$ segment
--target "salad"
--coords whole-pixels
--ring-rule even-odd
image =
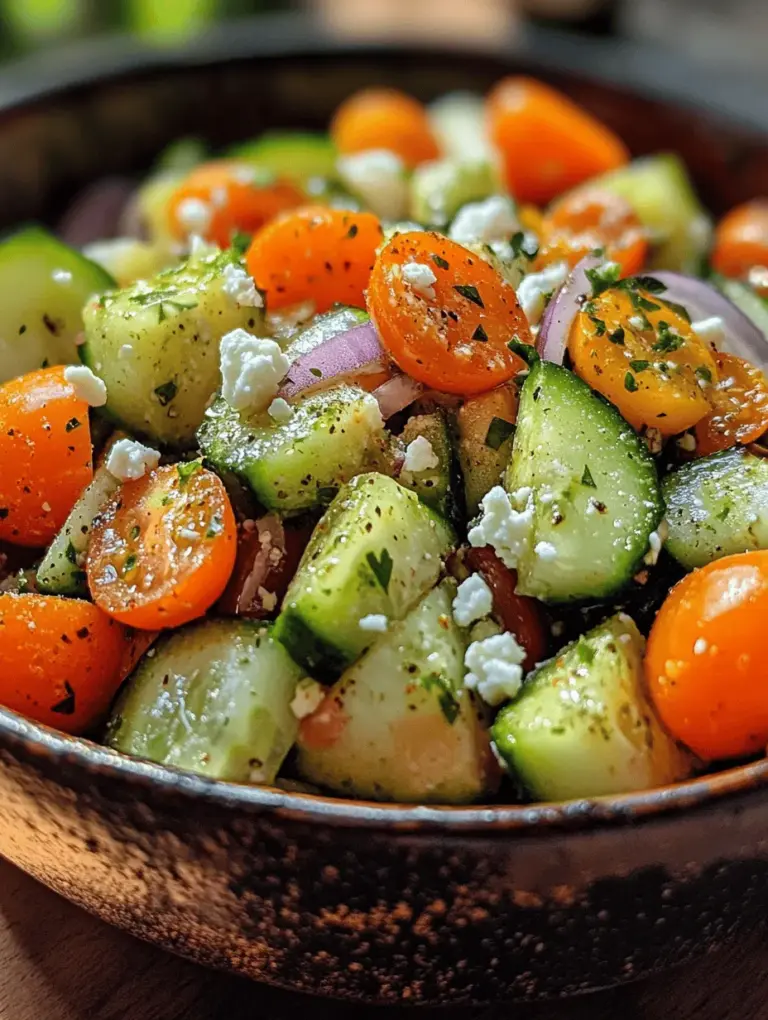
[[[326,133],[273,132],[216,155],[192,138],[174,144],[108,224],[98,186],[76,202],[61,236],[31,225],[0,241],[0,704],[43,723],[135,756],[218,779],[388,801],[447,803],[583,798],[660,786],[765,753],[768,736],[768,674],[760,621],[768,614],[768,358],[768,200],[750,202],[713,224],[673,153],[632,159],[621,139],[564,95],[535,80],[509,77],[485,97],[454,93],[426,107],[396,90],[367,90],[344,101]],[[87,236],[89,216],[102,235],[69,245],[72,222]]]

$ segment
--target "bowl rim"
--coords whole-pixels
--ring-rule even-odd
[[[4,115],[18,115],[58,97],[105,83],[117,84],[152,75],[251,60],[323,56],[335,58],[420,53],[464,60],[489,56],[498,61],[537,66],[544,72],[571,75],[701,113],[703,106],[710,121],[727,120],[758,135],[768,135],[768,110],[756,100],[754,84],[737,77],[718,77],[718,97],[708,97],[709,69],[677,61],[659,61],[657,51],[641,44],[578,38],[561,33],[531,28],[515,38],[500,39],[499,48],[468,47],[419,39],[410,43],[336,38],[304,14],[279,14],[236,20],[206,33],[205,40],[177,50],[158,50],[117,34],[65,47],[57,53],[25,58],[0,71],[0,133]],[[210,779],[190,772],[129,757],[83,738],[71,737],[0,706],[0,746],[30,761],[47,759],[90,775],[150,789],[155,794],[181,797],[224,809],[273,814],[291,821],[355,828],[466,833],[532,835],[559,829],[580,829],[648,822],[768,788],[768,758],[668,786],[630,793],[550,803],[460,806],[382,803],[295,792]],[[647,60],[654,55],[654,81],[647,80]]]

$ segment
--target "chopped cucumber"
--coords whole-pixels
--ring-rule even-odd
[[[764,367],[768,356],[768,302],[758,294],[747,284],[737,280],[729,279],[718,274],[713,274],[711,282],[761,330],[766,339],[766,350],[760,367]]]
[[[670,554],[685,568],[694,569],[724,556],[756,549],[768,549],[768,461],[741,448],[734,448],[687,463],[666,477],[662,484],[662,493],[667,506],[668,535],[665,544]]]
[[[294,742],[298,726],[290,705],[302,672],[264,625],[252,621],[210,620],[189,625],[160,640],[151,657],[145,656],[125,687],[113,711],[106,738],[107,745],[129,755],[193,771],[214,779],[271,784]]]
[[[426,163],[416,168],[410,182],[410,216],[418,222],[443,229],[463,205],[489,197],[499,190],[498,173],[493,163],[486,159],[466,159],[444,159]]]
[[[70,364],[78,361],[77,339],[83,328],[82,307],[93,294],[115,286],[113,278],[97,264],[38,227],[29,227],[0,242],[0,291],[2,298],[0,309],[0,384],[46,365]]]
[[[162,171],[151,175],[142,183],[131,205],[132,217],[138,221],[143,236],[146,235],[152,243],[158,243],[169,247],[176,242],[171,226],[168,209],[170,201],[187,172],[176,169]]]
[[[151,244],[129,237],[120,237],[90,243],[83,248],[83,254],[98,265],[113,277],[118,287],[126,287],[140,279],[145,279],[154,275],[178,261],[163,245]]]
[[[518,567],[518,591],[548,601],[557,602],[610,596],[632,578],[648,549],[650,536],[661,520],[663,508],[655,465],[645,445],[617,411],[566,368],[540,361],[531,370],[522,390],[512,457],[504,484],[511,495],[530,488],[534,511],[530,535]]]
[[[317,315],[305,326],[290,336],[284,348],[285,353],[291,362],[313,350],[328,340],[357,326],[368,320],[369,316],[364,310],[342,305],[338,305],[327,312]]]
[[[272,131],[264,134],[258,139],[239,144],[228,151],[229,157],[253,163],[270,171],[277,177],[287,178],[302,184],[311,178],[331,178],[335,177],[337,153],[330,136],[321,133],[282,131]]]
[[[155,166],[155,172],[171,174],[185,174],[207,159],[209,150],[205,142],[199,138],[190,136],[175,140],[165,147],[157,159]]]
[[[486,102],[482,95],[468,91],[455,91],[442,96],[429,105],[428,111],[431,127],[440,145],[441,150],[449,156],[461,159],[472,158],[496,159],[494,147],[487,130]]]
[[[129,432],[143,434],[162,445],[184,447],[191,444],[211,396],[220,387],[219,348],[221,336],[241,326],[256,334],[263,330],[263,309],[240,304],[226,291],[227,267],[242,265],[234,252],[213,252],[190,258],[177,267],[163,271],[148,281],[139,281],[129,288],[105,294],[84,310],[86,342],[81,348],[81,359],[107,384],[106,414]]]
[[[492,738],[502,758],[532,796],[544,800],[563,800],[643,790],[670,783],[690,775],[692,761],[663,730],[645,693],[643,669],[644,640],[631,619],[621,613],[587,633],[529,676],[517,698],[501,710],[492,728]]]
[[[401,622],[394,622],[359,662],[355,663],[332,688],[331,697],[345,723],[335,740],[322,746],[298,740],[298,770],[303,778],[340,794],[382,800],[413,802],[467,803],[492,793],[499,775],[491,754],[484,713],[463,686],[466,639],[451,616],[451,602],[456,590],[455,582],[447,581],[431,592]]]
[[[458,457],[463,477],[467,515],[472,518],[478,511],[480,502],[489,490],[500,483],[512,452],[518,401],[516,393],[512,386],[503,386],[479,396],[468,398],[456,414],[456,425]]]
[[[460,516],[453,485],[454,475],[453,452],[445,416],[440,410],[430,414],[412,417],[407,423],[401,438],[406,447],[420,437],[428,442],[437,461],[436,465],[419,470],[410,470],[405,465],[399,476],[400,483],[415,492],[424,503],[450,521],[456,522]]]
[[[291,654],[318,678],[336,677],[363,652],[375,636],[360,626],[362,617],[383,614],[391,621],[400,620],[440,576],[443,558],[450,552],[455,538],[449,525],[420,502],[416,495],[384,475],[371,473],[360,475],[343,487],[318,525],[284,599],[283,610],[275,628],[275,636],[285,644]]]
[[[295,404],[293,418],[279,425],[266,413],[248,417],[235,410],[220,397],[207,412],[197,437],[206,462],[218,472],[233,474],[247,484],[264,507],[287,515],[330,503],[340,486],[355,475],[376,465],[387,451],[390,442],[375,398],[355,385],[341,385],[307,396]]]
[[[516,291],[526,275],[531,271],[532,263],[534,256],[528,254],[521,248],[515,249],[509,241],[496,241],[489,243],[472,242],[464,245],[493,267]]]
[[[655,243],[650,264],[651,268],[674,270],[698,274],[711,240],[711,222],[696,194],[683,162],[673,153],[642,158],[592,181],[589,186],[610,191],[624,198],[631,204],[644,226],[650,230]]]

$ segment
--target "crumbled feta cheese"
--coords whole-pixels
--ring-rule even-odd
[[[360,198],[379,218],[397,221],[407,214],[409,192],[404,162],[397,154],[385,149],[374,149],[339,157],[337,164],[339,175],[350,191]]]
[[[528,274],[523,280],[517,290],[517,296],[522,309],[531,325],[537,325],[540,321],[546,307],[547,302],[553,291],[557,290],[564,282],[568,274],[569,268],[566,262],[557,262],[537,273]]]
[[[198,198],[191,197],[183,200],[178,205],[176,214],[179,224],[187,234],[205,235],[210,227],[213,214],[213,210],[209,204]]]
[[[386,615],[382,614],[370,614],[363,617],[359,620],[359,628],[364,631],[381,633],[386,632],[388,625],[388,619]]]
[[[683,450],[687,452],[694,452],[696,449],[696,439],[694,434],[690,433],[686,433],[677,440],[677,445]]]
[[[705,654],[709,647],[709,643],[706,639],[699,637],[695,642],[693,646],[693,651],[696,656]]]
[[[69,271],[62,269],[57,269],[52,272],[52,280],[61,285],[67,285],[72,282],[73,274]]]
[[[133,352],[133,347],[129,344],[122,344],[118,351],[118,360],[124,360],[132,356]]]
[[[264,411],[276,396],[280,384],[290,368],[290,362],[276,342],[270,339],[253,336],[240,327],[222,337],[220,349],[220,366],[222,378],[222,395],[228,404],[236,410],[250,409],[256,411]]]
[[[186,527],[181,527],[178,532],[179,536],[188,541],[196,541],[199,537],[199,532],[192,528]]]
[[[483,201],[468,203],[459,210],[450,228],[449,237],[463,245],[478,243],[483,244],[506,240],[520,229],[513,201],[505,196],[495,195]]]
[[[464,681],[465,688],[476,691],[487,704],[495,706],[514,697],[518,692],[522,683],[523,673],[522,665],[526,654],[511,633],[502,633],[471,643],[466,651],[464,661],[467,671]]]
[[[495,486],[485,496],[482,501],[482,515],[480,521],[470,529],[468,536],[470,544],[474,547],[492,546],[503,563],[511,569],[516,568],[521,558],[527,550],[530,540],[533,523],[534,507],[532,492],[529,488],[520,489],[512,495],[516,503],[524,508],[520,511],[514,509],[509,496],[501,486]]]
[[[100,407],[105,405],[107,400],[107,391],[105,383],[93,373],[89,367],[81,365],[70,365],[65,368],[64,375],[65,380],[72,385],[77,398],[84,401],[93,407]]]
[[[433,284],[437,282],[437,277],[431,268],[423,263],[409,262],[402,267],[402,277],[417,295],[431,300],[435,299],[436,295]]]
[[[276,593],[269,591],[262,586],[257,587],[257,593],[261,601],[263,609],[267,612],[271,612],[277,607],[278,599]]]
[[[42,510],[48,514],[51,510],[51,506],[48,502],[44,502],[42,505]]]
[[[293,714],[299,720],[303,719],[312,714],[320,705],[325,697],[325,689],[316,681],[310,678],[304,678],[298,682],[290,707]]]
[[[535,554],[541,559],[545,561],[554,561],[557,557],[557,549],[552,543],[545,541],[539,541],[534,548]]]
[[[705,319],[692,322],[691,326],[692,330],[701,340],[718,348],[722,346],[725,340],[725,324],[723,319],[719,316],[713,316]]]
[[[230,263],[224,267],[222,291],[238,305],[242,307],[252,307],[259,308],[263,307],[263,299],[256,287],[253,278],[240,266]]]
[[[268,408],[269,415],[279,424],[285,424],[293,418],[294,414],[294,408],[283,398],[278,397],[273,400]]]
[[[755,289],[763,290],[768,288],[768,268],[762,265],[756,265],[749,270],[748,277],[748,284]]]
[[[157,467],[160,459],[160,452],[131,439],[119,439],[111,448],[107,457],[106,466],[108,472],[120,481],[132,481],[143,477],[148,469],[152,470]]]
[[[632,315],[627,320],[629,325],[634,330],[642,332],[646,327],[646,321],[643,317],[636,315]]]
[[[227,204],[229,199],[228,189],[224,186],[217,186],[212,189],[210,196],[212,206],[216,209],[224,208]]]
[[[437,468],[439,464],[439,460],[429,440],[422,436],[417,436],[406,448],[403,469],[412,472],[419,472]]]
[[[668,526],[667,522],[663,520],[660,524],[657,530],[652,532],[649,537],[649,549],[644,558],[643,562],[650,566],[655,565],[658,560],[663,544],[668,536]]]
[[[474,622],[488,616],[493,608],[493,596],[491,590],[486,582],[480,574],[473,574],[459,585],[456,595],[453,600],[452,606],[454,619],[459,626],[467,627]]]

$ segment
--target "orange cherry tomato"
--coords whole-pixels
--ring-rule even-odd
[[[645,230],[631,206],[624,198],[590,187],[571,192],[554,203],[548,211],[541,226],[542,241],[538,257],[539,266],[564,261],[573,267],[585,256],[596,249],[605,249],[607,258],[620,264],[622,276],[635,275],[645,264],[648,248]]]
[[[102,721],[124,676],[122,665],[128,643],[125,629],[89,602],[35,594],[0,594],[0,704],[37,721],[72,734],[82,734],[92,729]]]
[[[306,206],[278,217],[254,237],[246,258],[247,267],[260,289],[266,292],[267,307],[273,310],[312,300],[318,312],[326,311],[336,302],[360,307],[366,306],[364,294],[382,235],[380,222],[372,213],[330,209],[322,206]]]
[[[755,551],[725,557],[689,574],[673,588],[659,612],[648,639],[645,668],[649,692],[664,725],[670,733],[706,761],[744,756],[764,750],[768,737],[768,658],[765,654],[765,621],[768,615],[768,551]]]
[[[215,474],[198,466],[191,475],[186,464],[161,467],[138,480],[124,484],[101,512],[92,532],[87,559],[87,577],[92,596],[97,605],[115,619],[142,630],[154,630],[179,626],[204,614],[221,595],[231,575],[235,560],[237,532],[233,511],[223,484]]]
[[[712,411],[696,425],[697,454],[704,455],[756,440],[768,429],[768,380],[762,370],[743,359],[727,353],[716,353],[715,357],[720,381],[708,392]]]
[[[626,287],[610,288],[586,303],[576,317],[571,330],[568,347],[575,372],[594,389],[614,403],[626,420],[638,430],[645,426],[655,427],[665,436],[683,432],[705,417],[710,409],[708,394],[718,379],[717,365],[710,347],[694,333],[687,319],[656,295],[628,283]]]
[[[768,199],[756,199],[735,208],[722,219],[717,227],[711,260],[714,269],[726,276],[736,278],[747,278],[754,267],[768,268]]]
[[[386,149],[396,153],[410,168],[439,156],[439,148],[432,132],[426,112],[422,104],[406,94],[393,89],[370,89],[356,93],[340,105],[331,123],[331,135],[340,153],[346,154],[376,149]]]
[[[506,184],[510,192],[520,201],[543,205],[562,193],[591,178],[625,164],[630,157],[624,143],[608,128],[564,95],[539,81],[523,77],[512,77],[501,80],[488,97],[489,122],[492,139],[502,154]]]
[[[280,213],[300,205],[305,201],[304,193],[290,181],[276,179],[270,174],[248,165],[228,160],[220,160],[207,163],[194,168],[171,196],[168,206],[168,218],[172,234],[182,240],[193,234],[198,234],[224,248],[229,246],[236,232],[254,233]]]
[[[14,544],[32,547],[43,547],[55,537],[82,491],[93,480],[92,451],[88,404],[75,396],[73,386],[64,379],[64,367],[54,367],[31,372],[0,386],[0,538]]]
[[[399,367],[415,379],[441,391],[469,395],[486,391],[508,381],[527,367],[521,358],[508,347],[511,340],[532,344],[528,322],[511,287],[490,264],[457,243],[433,232],[410,232],[394,236],[379,253],[371,277],[368,295],[368,308],[383,344]],[[433,273],[436,282],[422,289],[407,280],[411,266]]]

